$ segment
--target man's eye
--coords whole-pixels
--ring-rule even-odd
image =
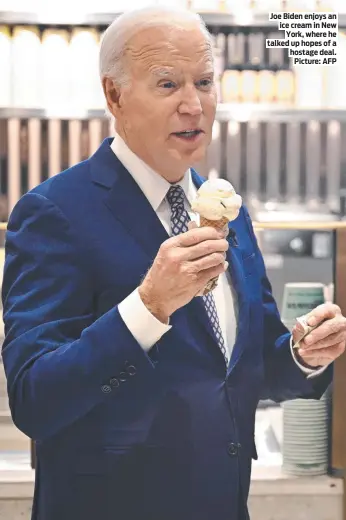
[[[165,82],[160,85],[160,86],[165,89],[170,89],[175,87],[175,84],[172,82]]]
[[[203,79],[198,82],[198,85],[202,87],[208,87],[212,85],[213,83],[214,82],[210,79]]]

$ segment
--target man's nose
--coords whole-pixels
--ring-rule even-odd
[[[198,90],[193,86],[186,86],[182,92],[182,96],[178,111],[183,114],[188,114],[192,116],[196,116],[202,114],[202,107],[200,98]]]

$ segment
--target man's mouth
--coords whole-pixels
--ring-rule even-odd
[[[176,132],[172,135],[174,135],[181,138],[188,139],[193,139],[202,133],[202,130],[198,129],[188,129],[190,130],[185,130],[180,132]]]

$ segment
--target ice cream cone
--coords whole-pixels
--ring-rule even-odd
[[[211,227],[217,230],[221,230],[229,228],[228,227],[229,219],[225,217],[221,219],[217,220],[213,220],[207,219],[201,216],[200,219],[200,227]],[[201,294],[205,295],[216,288],[218,281],[218,277],[215,278],[210,280],[205,287],[203,293]]]
[[[229,219],[225,217],[222,218],[218,220],[211,220],[201,216],[200,219],[200,227],[211,227],[217,230],[221,230],[226,229],[227,226],[228,228]]]

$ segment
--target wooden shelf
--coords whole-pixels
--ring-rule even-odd
[[[292,221],[290,222],[253,222],[254,228],[259,230],[262,229],[285,230],[291,229],[294,230],[311,230],[318,231],[327,230],[332,231],[341,229],[346,230],[346,221],[324,222],[316,222],[310,221],[304,222]]]
[[[298,122],[305,122],[313,120],[324,122],[334,120],[342,122],[346,122],[346,109],[335,109],[331,110],[325,109],[303,109],[280,105],[236,103],[232,104],[220,103],[217,108],[216,119],[219,121],[235,121],[240,122],[253,121]],[[85,110],[74,110],[70,108],[56,110],[42,109],[12,108],[0,107],[0,119],[10,119],[14,118],[23,119],[30,119],[34,118],[41,119],[78,120],[105,119],[105,109]]]

